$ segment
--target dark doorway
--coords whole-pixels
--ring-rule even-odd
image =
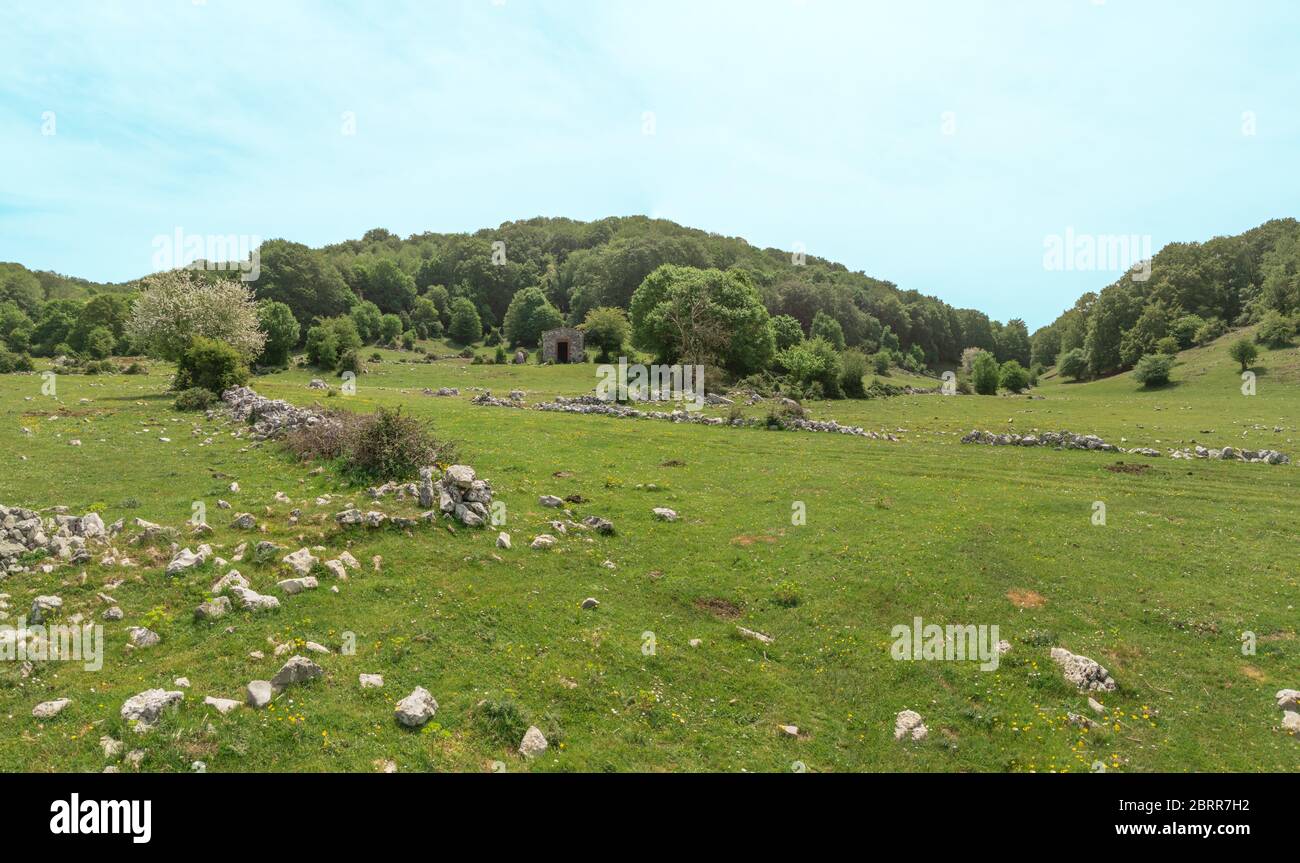
[[[565,364],[569,363],[569,341],[557,341],[556,346],[556,359],[557,363]]]

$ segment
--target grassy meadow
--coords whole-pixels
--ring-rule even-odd
[[[99,622],[106,581],[126,618],[106,624],[103,670],[50,661],[23,676],[16,662],[0,666],[0,770],[99,771],[111,762],[98,743],[107,734],[145,752],[141,771],[187,771],[199,759],[212,771],[371,771],[390,760],[402,771],[1092,771],[1296,771],[1300,741],[1282,731],[1273,692],[1300,686],[1300,552],[1300,467],[960,445],[970,428],[1091,432],[1123,446],[1279,448],[1300,463],[1300,356],[1295,348],[1260,353],[1256,395],[1247,397],[1226,346],[1236,334],[1179,355],[1172,386],[1146,392],[1127,374],[1085,384],[1046,378],[1027,396],[917,396],[808,404],[813,416],[898,434],[898,442],[471,406],[471,387],[526,390],[528,403],[592,390],[595,366],[493,366],[384,350],[351,395],[328,398],[306,386],[316,371],[296,368],[252,381],[264,396],[358,410],[399,405],[451,440],[506,505],[513,549],[496,548],[496,529],[339,530],[332,518],[346,503],[414,516],[417,504],[384,499],[292,460],[277,446],[231,437],[232,421],[172,410],[168,366],[156,363],[147,376],[58,376],[56,398],[42,395],[40,375],[0,375],[0,503],[40,509],[55,505],[186,528],[195,502],[203,502],[215,533],[205,541],[224,557],[249,538],[352,552],[364,566],[348,580],[286,598],[277,612],[196,623],[191,614],[218,576],[236,567],[258,592],[275,594],[284,566],[244,562],[167,577],[167,554],[122,545],[139,567],[68,566],[5,578],[10,624],[42,593],[62,596],[65,613]],[[997,625],[1012,647],[995,672],[969,662],[898,662],[890,657],[891,629],[919,617],[937,624]],[[241,699],[248,680],[269,679],[291,654],[273,656],[275,643],[312,641],[328,646],[323,679],[282,691],[268,709],[217,714],[204,695]],[[1057,644],[1102,662],[1119,685],[1097,718],[1047,656]],[[184,703],[147,735],[136,735],[118,715],[125,698],[184,676],[191,682]],[[527,548],[557,514],[537,504],[541,495],[581,496],[572,513],[612,519],[615,536],[572,531],[547,552]],[[419,685],[439,701],[436,718],[418,732],[397,725],[392,706]],[[924,742],[895,742],[893,717],[906,707],[920,712],[931,732]],[[551,749],[531,762],[514,753],[528,724],[543,729]],[[73,703],[51,721],[32,718],[34,704],[66,696]],[[162,644],[128,650],[128,626],[154,628]],[[235,512],[252,512],[267,529],[254,537],[228,526]],[[359,673],[383,674],[383,689],[360,689]],[[768,646],[737,635],[737,625],[773,636]],[[1067,722],[1070,711],[1101,720],[1089,731]],[[460,397],[428,397],[422,389],[459,386]],[[651,518],[658,505],[681,514],[674,524]],[[1242,632],[1256,634],[1256,653],[1243,656]],[[1106,525],[1091,524],[1095,501],[1106,504]],[[806,509],[806,524],[791,523],[796,502]],[[935,384],[894,373],[890,382]]]

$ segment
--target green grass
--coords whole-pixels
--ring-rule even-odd
[[[288,460],[277,447],[231,438],[233,425],[171,410],[167,375],[58,378],[58,403],[41,395],[38,375],[0,376],[0,503],[33,507],[102,505],[105,520],[136,516],[183,528],[194,501],[205,501],[219,554],[248,537],[226,526],[234,511],[253,511],[282,545],[349,548],[365,567],[347,583],[283,599],[279,613],[195,625],[190,615],[220,570],[171,579],[139,550],[137,570],[68,567],[4,580],[14,614],[42,592],[63,596],[66,613],[98,618],[104,581],[126,576],[114,594],[127,618],[107,625],[103,670],[49,662],[24,679],[12,662],[0,669],[0,707],[12,730],[0,740],[0,770],[102,770],[99,735],[110,734],[147,751],[142,770],[183,771],[198,758],[212,771],[370,771],[384,758],[407,770],[507,770],[788,771],[797,760],[813,771],[1084,771],[1100,759],[1112,770],[1295,770],[1300,742],[1282,733],[1272,692],[1300,684],[1297,468],[959,445],[967,429],[1071,429],[1138,446],[1269,446],[1299,456],[1300,366],[1295,349],[1262,352],[1256,397],[1241,396],[1238,369],[1225,355],[1230,339],[1180,355],[1173,387],[1144,392],[1126,375],[1084,385],[1045,379],[1033,397],[918,396],[811,404],[813,416],[902,433],[897,444],[835,435],[704,427],[471,406],[469,386],[527,390],[529,402],[591,390],[596,367],[474,366],[461,359],[406,363],[415,355],[385,350],[352,397],[323,398],[306,387],[312,370],[291,370],[254,381],[263,395],[363,410],[399,404],[451,439],[506,504],[514,549],[496,549],[495,530],[337,531],[331,517],[348,499],[367,506],[366,492]],[[1014,648],[994,673],[972,663],[892,661],[890,629],[917,616],[938,624],[997,624]],[[268,711],[243,708],[223,717],[201,703],[204,695],[242,698],[242,685],[279,669],[268,640],[315,640],[337,650],[320,660],[326,678],[282,693]],[[1088,733],[1069,726],[1066,711],[1091,713],[1047,658],[1054,643],[1102,661],[1121,688],[1103,698],[1110,720]],[[183,675],[193,682],[182,708],[142,738],[124,727],[117,713],[126,697]],[[616,536],[568,535],[549,553],[526,547],[556,514],[536,504],[539,494],[582,495],[574,513],[612,518]],[[422,733],[399,728],[391,708],[417,684],[429,688],[441,707]],[[553,748],[529,764],[512,754],[519,723],[541,726]],[[930,739],[905,745],[892,740],[894,714],[907,707],[925,716]],[[125,628],[147,621],[164,637],[159,647],[128,653]],[[67,695],[74,704],[44,724],[29,716],[35,703]],[[235,564],[261,592],[273,592],[279,569]],[[768,647],[737,636],[737,624],[775,636]],[[1258,636],[1258,654],[1243,657],[1238,638],[1247,629]],[[1117,460],[1150,464],[1141,475],[1107,471]],[[384,674],[383,690],[360,690],[361,672]],[[460,398],[423,397],[421,389],[460,386]],[[1107,526],[1091,526],[1093,501],[1106,502]],[[678,523],[653,521],[653,506],[677,509]],[[806,525],[791,524],[793,503],[806,505]],[[416,511],[389,499],[381,507],[392,514]],[[777,724],[799,725],[799,739],[784,738]],[[1043,603],[1023,608],[1008,598],[1032,595]],[[578,608],[587,595],[602,601],[594,612]],[[353,632],[356,655],[336,652]]]

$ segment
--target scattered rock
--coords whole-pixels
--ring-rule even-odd
[[[204,704],[215,708],[222,715],[226,714],[240,706],[240,702],[234,699],[220,698],[207,695],[204,699]]]
[[[71,703],[71,699],[67,698],[60,698],[53,700],[47,701],[37,704],[32,710],[32,716],[40,720],[50,719],[56,716]]]
[[[1106,669],[1090,658],[1073,654],[1064,648],[1054,647],[1051,651],[1051,659],[1060,666],[1065,680],[1075,686],[1081,691],[1113,691],[1117,688],[1114,681],[1109,675]]]
[[[369,674],[363,673],[359,675],[359,681],[361,689],[376,688],[382,688],[384,684],[383,675],[375,674]]]
[[[271,685],[277,689],[282,689],[289,685],[298,684],[321,677],[323,673],[321,667],[306,657],[299,655],[295,655],[288,660],[271,680]]]
[[[895,740],[903,740],[909,737],[913,740],[919,741],[927,738],[928,731],[920,714],[911,710],[903,710],[897,714],[894,735]]]
[[[313,576],[306,576],[304,577],[287,579],[277,582],[277,586],[287,595],[295,595],[311,589],[316,589],[318,586],[318,580]]]
[[[398,702],[395,709],[395,717],[400,724],[407,727],[418,727],[423,725],[435,715],[438,706],[436,701],[428,691],[422,687],[416,687],[410,694]]]
[[[519,746],[518,752],[526,758],[532,758],[540,755],[548,749],[548,743],[542,732],[535,726],[529,726]]]
[[[147,648],[158,644],[162,640],[158,634],[147,628],[139,626],[128,628],[128,644],[133,647],[138,648]]]
[[[124,720],[135,723],[135,731],[142,732],[150,730],[160,717],[164,710],[180,703],[184,698],[184,693],[180,691],[166,691],[159,688],[144,691],[127,699],[122,706],[120,714]]]
[[[304,547],[297,551],[283,557],[281,561],[289,566],[301,576],[306,576],[319,561],[310,551],[309,549]]]
[[[764,644],[773,644],[774,638],[765,634],[745,628],[746,627],[736,626],[737,631],[741,636],[749,639],[756,640]]]
[[[194,619],[199,620],[215,620],[223,617],[231,611],[231,601],[225,596],[218,596],[212,600],[206,601],[197,606],[194,612]]]
[[[662,521],[673,522],[678,520],[678,515],[673,509],[662,507],[655,507],[652,511],[655,518]]]
[[[255,708],[265,707],[272,700],[273,692],[273,686],[269,681],[255,680],[246,685],[246,700],[249,705]]]

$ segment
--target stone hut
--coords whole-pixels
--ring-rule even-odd
[[[541,333],[541,363],[580,363],[585,361],[583,332],[572,327],[561,327]]]

